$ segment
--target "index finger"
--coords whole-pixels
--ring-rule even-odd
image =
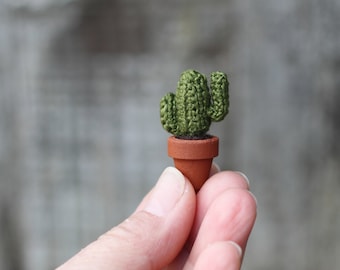
[[[187,246],[190,250],[197,236],[199,229],[206,214],[210,206],[217,197],[225,191],[229,189],[242,189],[249,190],[249,186],[248,181],[243,174],[237,172],[229,171],[224,171],[215,174],[210,177],[203,186],[200,190],[197,195],[196,210],[196,214],[194,222],[189,238]]]

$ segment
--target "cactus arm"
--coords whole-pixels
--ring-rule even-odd
[[[177,132],[177,128],[176,109],[175,94],[171,93],[168,93],[164,96],[163,96],[160,102],[160,115],[161,123],[164,129],[170,133],[174,134],[174,136]]]
[[[212,73],[211,74],[211,81],[210,85],[211,93],[211,104],[208,110],[208,115],[210,116],[211,120],[217,122],[223,120],[226,115],[227,115],[229,107],[229,98],[228,89],[229,83],[227,79],[227,75],[221,72],[214,72]]]

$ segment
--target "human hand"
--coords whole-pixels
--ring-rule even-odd
[[[64,264],[57,270],[85,269],[135,269],[139,270],[168,269],[203,270],[210,269],[240,269],[243,256],[248,238],[256,218],[256,199],[249,191],[249,185],[245,177],[241,173],[226,171],[217,173],[217,167],[212,166],[212,175],[203,186],[196,196],[195,192],[189,181],[175,168],[169,167],[162,174],[154,188],[147,194],[136,210],[129,218],[100,237],[97,241],[93,242]]]

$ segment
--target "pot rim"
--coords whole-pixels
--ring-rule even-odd
[[[173,158],[182,159],[190,159],[194,160],[205,159],[210,159],[218,156],[219,138],[215,136],[206,139],[198,140],[189,140],[176,138],[175,136],[168,137],[168,155]]]

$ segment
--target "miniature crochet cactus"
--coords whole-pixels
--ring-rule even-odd
[[[160,106],[160,114],[161,122],[165,130],[180,138],[197,138],[204,137],[209,128],[212,121],[218,122],[224,119],[228,112],[229,103],[227,75],[221,72],[215,72],[211,73],[210,90],[209,90],[206,76],[194,70],[187,70],[182,73],[177,88],[176,93],[168,93],[161,99]]]

